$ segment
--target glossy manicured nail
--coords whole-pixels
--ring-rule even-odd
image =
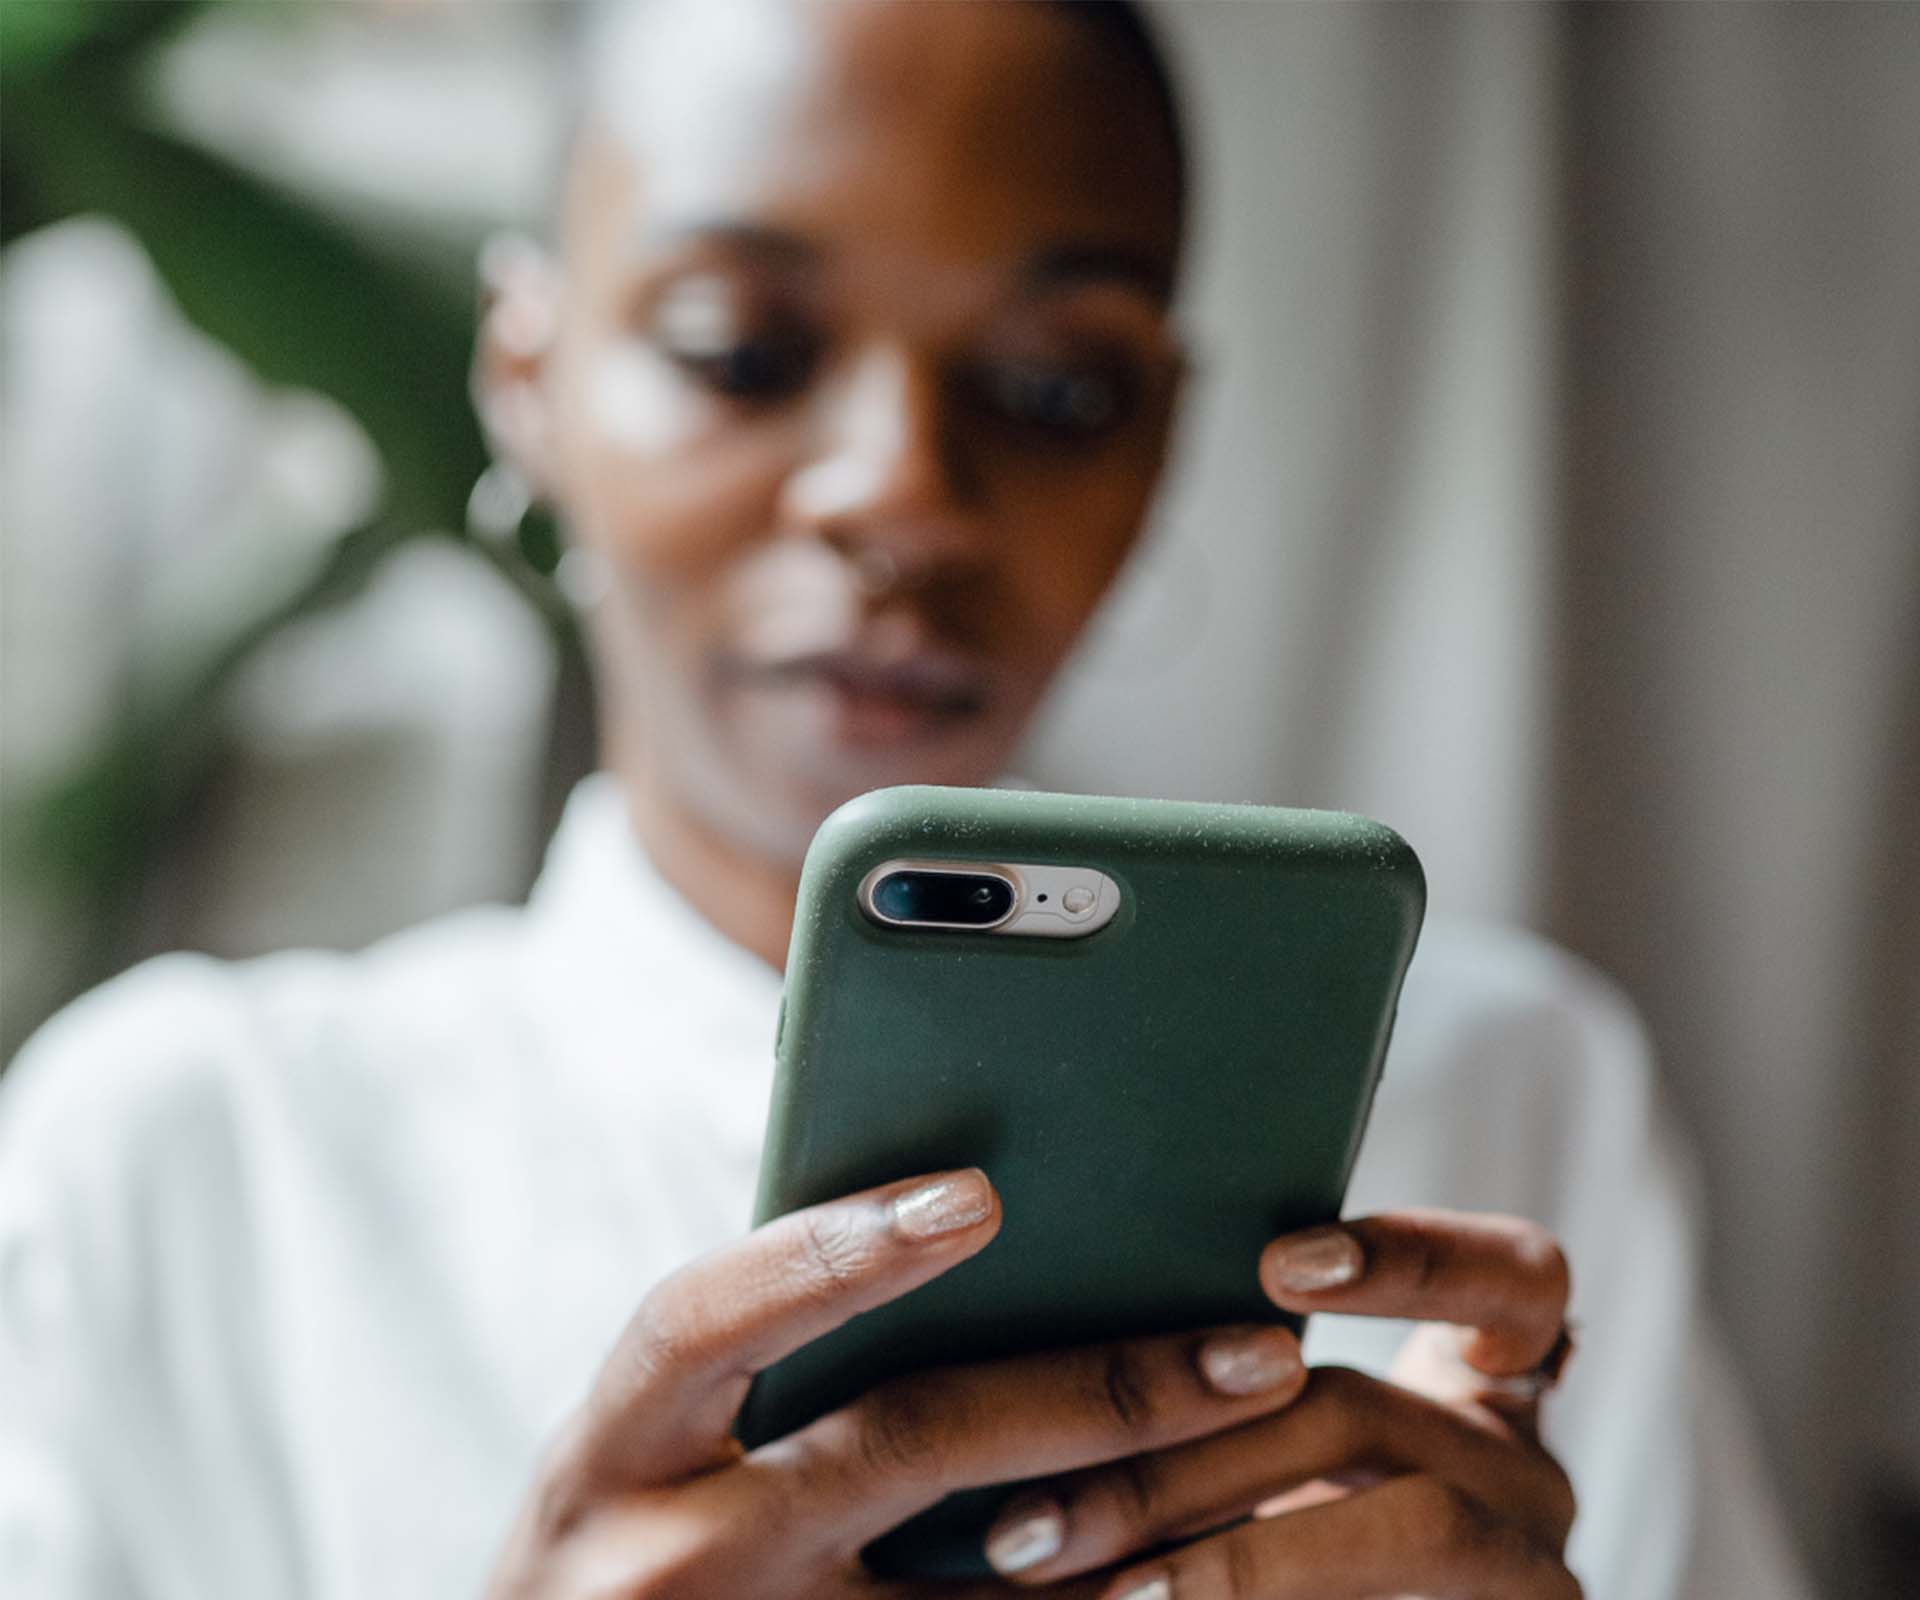
[[[993,1212],[993,1192],[983,1173],[974,1168],[945,1176],[900,1196],[893,1202],[893,1226],[900,1235],[913,1240],[928,1240],[963,1230],[984,1221]]]
[[[1171,1600],[1172,1594],[1171,1580],[1164,1573],[1154,1576],[1129,1582],[1122,1580],[1127,1586],[1111,1589],[1103,1596],[1101,1600]]]
[[[1026,1570],[1056,1556],[1063,1546],[1065,1530],[1063,1514],[1052,1501],[1036,1501],[1015,1508],[1004,1514],[987,1537],[985,1549],[990,1564],[1000,1573],[1014,1573]]]
[[[1282,1330],[1262,1328],[1214,1335],[1202,1347],[1197,1361],[1209,1384],[1218,1392],[1231,1396],[1253,1395],[1277,1388],[1297,1375],[1301,1364],[1295,1341]]]
[[[1273,1283],[1284,1291],[1308,1293],[1339,1287],[1354,1282],[1365,1269],[1365,1254],[1358,1240],[1347,1230],[1337,1227],[1325,1227],[1306,1232],[1273,1247],[1268,1256],[1268,1273]]]

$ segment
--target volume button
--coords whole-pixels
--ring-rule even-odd
[[[783,992],[778,1010],[773,1049],[777,1060],[783,1040],[787,1010],[786,997]]]

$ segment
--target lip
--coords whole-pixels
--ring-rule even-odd
[[[835,736],[844,743],[867,747],[891,746],[937,737],[985,712],[991,699],[990,674],[978,659],[964,652],[928,646],[885,657],[857,649],[817,651],[776,660],[732,662],[727,675],[730,681],[747,687],[811,695],[823,702]]]

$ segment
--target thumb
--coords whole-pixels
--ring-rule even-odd
[[[905,1294],[979,1251],[999,1229],[998,1195],[977,1168],[903,1181],[789,1214],[676,1272],[646,1296],[603,1367],[579,1423],[589,1471],[635,1484],[663,1483],[723,1464],[739,1453],[730,1431],[753,1375],[860,1313]]]

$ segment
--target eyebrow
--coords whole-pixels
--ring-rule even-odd
[[[1148,253],[1123,246],[1090,241],[1070,241],[1045,248],[1023,264],[1019,274],[1021,285],[1030,292],[1048,292],[1096,283],[1114,283],[1139,291],[1162,305],[1171,299],[1175,280],[1172,265]],[[647,243],[659,248],[718,246],[773,267],[794,269],[818,266],[824,253],[816,242],[787,229],[749,221],[713,220],[664,227],[650,232]]]
[[[817,264],[822,254],[818,246],[801,235],[780,228],[745,221],[716,220],[666,226],[648,231],[646,244],[664,249],[710,246],[723,247],[773,266],[801,267]]]
[[[1170,300],[1173,289],[1173,270],[1170,264],[1148,254],[1121,246],[1087,242],[1058,245],[1042,252],[1028,263],[1021,276],[1029,289],[1048,290],[1098,282],[1114,282],[1139,290],[1160,303]]]

